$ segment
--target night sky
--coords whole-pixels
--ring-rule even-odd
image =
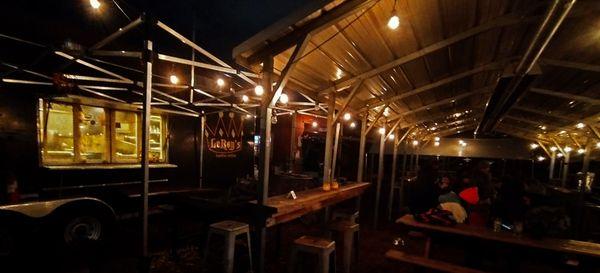
[[[222,0],[216,1],[168,0],[116,0],[119,5],[132,20],[144,10],[151,10],[157,18],[191,39],[194,16],[196,20],[196,40],[198,44],[214,54],[231,63],[231,50],[237,45],[304,4],[310,0]],[[1,1],[0,6],[0,33],[11,35],[48,45],[58,46],[68,39],[81,44],[85,47],[89,46],[128,23],[128,20],[116,7],[112,0],[102,0],[102,12],[96,12],[91,9],[88,0],[20,0],[18,1]]]

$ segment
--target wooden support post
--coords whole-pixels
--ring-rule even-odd
[[[571,153],[567,152],[565,153],[564,154],[564,158],[562,172],[561,181],[561,185],[562,187],[566,187],[566,183],[568,175],[569,169],[570,154]]]
[[[336,125],[335,139],[334,143],[332,164],[331,181],[333,181],[335,176],[336,170],[337,159],[338,155],[339,143],[340,136],[341,124],[338,122]]]
[[[332,93],[329,95],[328,106],[327,122],[326,129],[327,129],[326,133],[325,152],[324,158],[323,179],[323,183],[331,183],[332,171],[331,167],[332,161],[333,131],[333,125],[335,110],[335,93]]]
[[[270,167],[271,135],[271,126],[272,110],[269,106],[270,98],[272,94],[272,88],[271,79],[273,71],[273,57],[268,57],[263,62],[263,69],[261,86],[263,87],[265,92],[261,106],[259,119],[260,121],[260,137],[259,160],[259,177],[257,194],[258,192],[257,200],[259,205],[264,205],[268,197]],[[257,271],[261,273],[265,272],[266,229],[267,227],[261,227],[257,232],[258,241],[256,245],[258,249],[257,262]]]
[[[358,183],[363,181],[364,166],[365,152],[366,138],[367,132],[366,134],[367,124],[367,115],[365,114],[366,115],[362,118],[361,125],[360,140],[359,149],[357,177],[356,179]]]
[[[297,119],[297,114],[295,111],[291,116],[291,122],[290,143],[290,152],[289,159],[290,171],[294,172],[295,158],[295,154],[297,147],[296,131]]]
[[[381,134],[380,135],[379,159],[378,161],[378,170],[375,201],[374,212],[374,228],[376,229],[377,228],[379,209],[380,198],[381,190],[381,186],[383,178],[384,173],[384,163],[385,143],[385,133]]]
[[[554,173],[556,158],[556,150],[552,151],[551,152],[550,160],[549,173],[549,180],[553,179],[554,177]]]
[[[402,168],[402,176],[400,181],[399,198],[399,206],[401,209],[404,204],[404,186],[407,175],[407,168],[406,170],[408,157],[407,154],[407,145],[405,141],[404,144],[404,148]]]
[[[148,221],[149,203],[148,199],[149,195],[149,183],[150,179],[149,170],[149,144],[152,92],[153,55],[154,56],[153,50],[152,31],[155,23],[150,16],[144,16],[145,38],[143,46],[143,57],[144,75],[143,88],[142,125],[141,162],[141,166],[143,179],[142,198],[142,260],[140,264],[140,271],[145,272],[149,272],[150,268],[150,259],[148,245]]]
[[[199,188],[203,188],[203,183],[204,171],[203,173],[204,167],[204,135],[206,124],[206,116],[202,114],[201,118],[201,122],[200,143],[200,155],[199,164],[200,162],[199,171]]]
[[[394,194],[395,187],[396,181],[396,173],[397,157],[397,153],[398,147],[400,143],[400,139],[398,135],[398,129],[397,131],[396,129],[394,134],[396,137],[394,140],[393,149],[392,170],[391,172],[390,189],[388,201],[388,221],[392,221],[392,213]]]

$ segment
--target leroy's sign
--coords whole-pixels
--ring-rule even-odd
[[[207,120],[205,135],[206,137],[208,150],[214,153],[218,157],[235,157],[235,154],[242,150],[243,125],[243,121],[242,117],[231,112],[226,115],[222,112],[219,112],[216,120]]]

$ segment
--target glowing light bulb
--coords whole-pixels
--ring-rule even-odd
[[[578,154],[582,154],[585,153],[585,149],[581,148],[577,150]]]
[[[435,137],[434,140],[435,142],[439,142],[440,141],[440,137]]]
[[[559,158],[563,157],[564,155],[562,153],[558,153],[557,156]]]
[[[535,149],[539,147],[539,145],[535,143],[531,143],[530,146],[531,149]]]
[[[351,114],[349,113],[345,113],[343,117],[345,121],[346,120],[347,121],[351,119]]]
[[[314,128],[318,127],[318,123],[315,121],[312,122],[312,127]]]
[[[537,158],[538,162],[539,160],[540,162],[545,160],[545,157],[542,156],[538,156]]]
[[[564,148],[564,151],[567,152],[567,153],[572,151],[572,148],[568,146]]]
[[[434,146],[436,146],[436,147],[440,145],[440,142],[436,141],[435,143],[434,141]]]
[[[264,93],[264,89],[261,85],[257,85],[254,90],[255,94],[258,96],[262,96]]]
[[[98,0],[91,0],[89,1],[92,8],[95,9],[99,9],[101,5],[101,2]]]
[[[249,101],[249,97],[247,95],[243,95],[242,97],[242,101],[245,103],[247,103]]]
[[[412,143],[413,146],[417,146],[419,143],[419,141],[417,140],[413,140]]]
[[[555,152],[557,149],[557,147],[553,146],[549,148],[551,149],[550,150],[553,152]]]
[[[394,134],[390,134],[389,136],[389,140],[394,140],[395,136]]]
[[[172,84],[175,84],[179,83],[179,80],[177,76],[175,75],[171,75],[169,78],[169,79]]]
[[[287,94],[283,93],[283,95],[282,93],[279,99],[280,102],[284,104],[287,104],[289,100],[289,98]]]
[[[356,127],[356,123],[355,122],[351,122],[350,124],[350,128],[355,128]]]
[[[600,148],[600,142],[599,142],[597,143],[596,144],[596,148]]]
[[[253,116],[249,114],[248,114],[247,113],[245,117],[248,119],[249,119]]]
[[[388,21],[387,25],[390,29],[394,30],[398,28],[400,23],[399,18],[396,14],[393,14]]]
[[[385,135],[386,129],[382,127],[383,128],[379,128],[379,133],[383,135],[384,133]]]
[[[585,127],[585,124],[580,122],[581,123],[577,123],[576,126],[576,128],[581,129]]]
[[[222,79],[221,78],[217,79],[217,82],[216,82],[219,87],[223,87],[225,85],[225,81]]]

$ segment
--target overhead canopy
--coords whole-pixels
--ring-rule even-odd
[[[481,134],[503,134],[554,145],[581,147],[599,136],[597,132],[600,108],[600,62],[600,3],[591,0],[567,1],[540,1],[522,0],[468,1],[374,0],[368,1],[311,1],[308,5],[254,36],[234,49],[233,54],[238,63],[260,73],[263,59],[273,56],[275,74],[281,74],[297,46],[304,45],[302,52],[295,59],[295,66],[289,73],[288,91],[298,91],[321,101],[336,91],[336,109],[361,114],[368,113],[370,121],[390,125],[400,121],[398,128],[417,127],[415,136],[424,139],[478,129]],[[393,12],[400,17],[400,26],[393,30],[386,25]],[[378,115],[387,105],[388,113],[378,120]],[[323,110],[314,108],[313,114]],[[348,108],[343,107],[349,99]]]

